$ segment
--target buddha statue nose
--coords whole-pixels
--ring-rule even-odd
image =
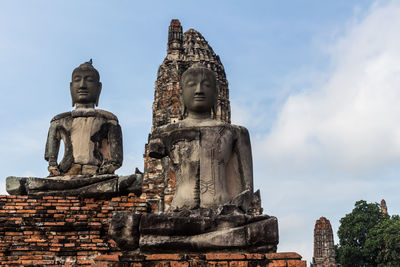
[[[203,91],[203,89],[201,83],[198,83],[196,86],[195,94],[202,93]]]
[[[82,78],[79,83],[79,87],[82,88],[86,88],[86,83],[85,79]]]

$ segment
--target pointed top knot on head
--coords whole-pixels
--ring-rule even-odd
[[[78,68],[84,70],[90,70],[94,69],[93,64],[93,62],[91,58],[90,60],[81,64],[80,64]]]
[[[94,73],[98,81],[100,80],[100,76],[98,71],[94,68],[92,64],[93,64],[93,60],[91,58],[89,61],[81,64],[76,68],[74,70],[72,74],[73,77],[75,73],[79,71],[90,71]]]

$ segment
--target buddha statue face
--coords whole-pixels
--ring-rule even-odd
[[[204,67],[192,67],[183,73],[181,80],[181,85],[183,93],[183,100],[185,109],[188,113],[188,115],[193,114],[202,114],[209,115],[214,108],[217,100],[217,91],[215,74],[210,70]]]
[[[99,74],[97,70],[93,67],[91,61],[82,64],[73,71],[72,76],[72,80],[70,84],[70,88],[72,100],[72,107],[76,104],[93,105],[98,105],[98,101],[102,86],[101,82],[99,80]]]

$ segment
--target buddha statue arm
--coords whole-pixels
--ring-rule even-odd
[[[57,160],[59,151],[61,137],[60,134],[57,129],[57,121],[52,121],[54,122],[51,122],[48,134],[45,151],[45,160],[49,162],[48,171],[49,169],[50,175],[60,175],[60,170],[59,172]]]
[[[239,131],[236,144],[236,150],[238,154],[239,166],[240,170],[239,171],[242,177],[243,184],[246,189],[253,191],[253,175],[252,156],[250,139],[249,134],[247,129],[243,127],[239,127]]]
[[[168,155],[167,154],[167,153],[165,145],[161,136],[155,134],[151,134],[149,138],[149,142],[148,146],[149,150],[149,155],[150,157],[160,159]]]
[[[109,131],[110,149],[111,154],[112,162],[113,165],[118,168],[122,166],[123,158],[123,152],[122,135],[122,131],[120,126],[117,122],[117,124],[111,124],[110,127]]]
[[[109,161],[104,161],[100,167],[99,173],[102,174],[110,173],[114,173],[114,171],[122,166],[123,158],[123,154],[122,133],[121,128],[117,121],[111,120],[107,125],[108,130],[108,134],[107,138],[110,145],[110,157],[111,157]]]

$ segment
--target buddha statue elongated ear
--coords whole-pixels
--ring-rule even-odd
[[[181,95],[179,98],[179,100],[181,108],[180,120],[181,120],[187,117],[187,108],[184,102],[182,94]]]
[[[96,108],[98,106],[99,98],[101,93],[102,87],[102,83],[100,82],[98,82],[98,91],[96,100],[95,104]]]
[[[73,95],[72,97],[72,92],[71,94],[72,106],[73,107],[74,107],[76,103],[75,102]],[[71,85],[70,86],[71,88]]]
[[[187,108],[183,103],[183,106],[180,118],[181,120],[185,118],[187,115]]]
[[[215,120],[217,116],[217,105],[215,104],[212,108],[212,116],[211,114],[212,118],[213,119]]]
[[[219,92],[219,88],[217,80],[215,80],[215,86],[216,90],[215,95],[216,93],[215,99],[214,106],[213,104],[212,111],[212,118],[216,120],[217,118],[217,110],[218,106]]]

